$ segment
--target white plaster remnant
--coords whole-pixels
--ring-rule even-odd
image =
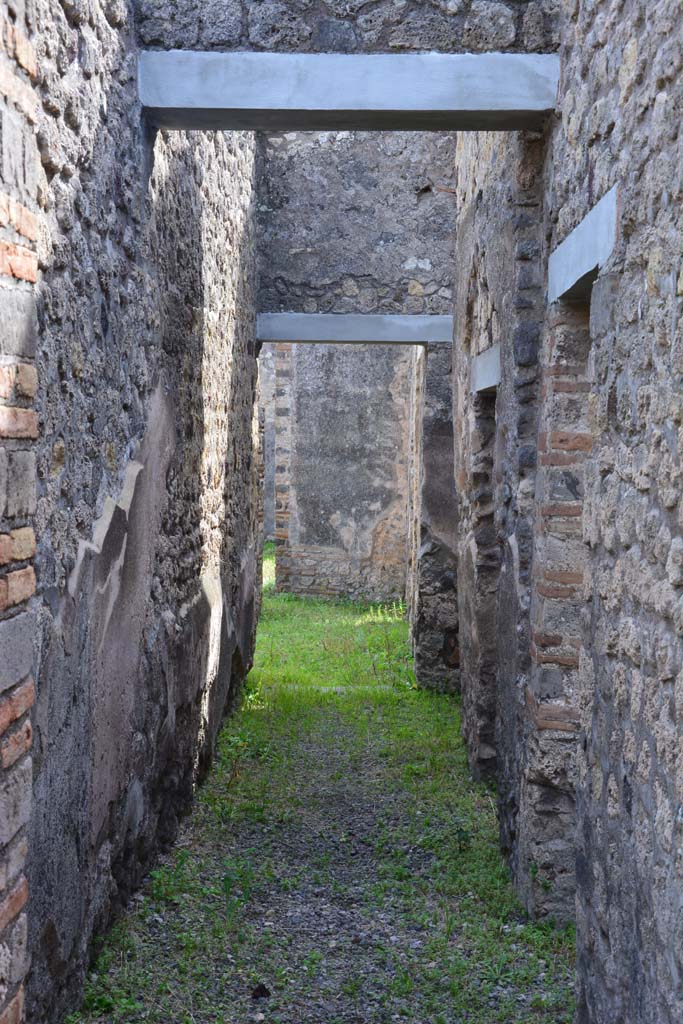
[[[70,595],[74,599],[79,595],[81,575],[86,555],[90,553],[97,555],[101,554],[103,545],[112,522],[115,511],[119,507],[128,517],[130,512],[138,475],[144,467],[141,463],[132,459],[126,467],[121,493],[117,501],[108,496],[105,500],[101,516],[93,523],[92,540],[79,540],[76,561],[67,581],[67,588]]]

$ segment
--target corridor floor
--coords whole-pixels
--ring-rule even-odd
[[[400,609],[298,599],[273,593],[271,552],[266,563],[266,590],[255,665],[241,708],[223,730],[214,768],[172,854],[156,869],[124,920],[114,929],[89,981],[83,1009],[68,1021],[174,1024],[388,1024],[400,1020],[412,1024],[559,1024],[573,1020],[573,936],[527,922],[513,895],[499,852],[493,794],[468,780],[456,699],[416,691],[412,684],[406,626]]]

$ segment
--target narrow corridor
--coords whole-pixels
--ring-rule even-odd
[[[214,767],[174,850],[154,872],[128,914],[112,931],[89,981],[83,1010],[68,1022],[155,1022],[159,1024],[377,1024],[401,1020],[416,1024],[559,1024],[573,1020],[573,934],[527,922],[513,895],[499,851],[493,794],[469,781],[455,699],[413,689],[407,633],[401,609],[303,599],[273,593],[273,552],[266,552],[266,588],[254,667],[240,711],[225,724]]]

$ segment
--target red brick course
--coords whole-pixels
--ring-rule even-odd
[[[38,237],[39,222],[38,217],[22,204],[6,194],[0,194],[0,227],[10,227],[30,241],[36,241]]]
[[[0,701],[0,734],[5,732],[11,724],[18,720],[32,708],[35,698],[35,686],[33,680],[29,678],[15,689],[11,694]]]
[[[551,585],[539,583],[536,588],[536,592],[541,596],[553,599],[565,599],[574,597],[578,594],[575,588],[557,585]]]
[[[541,515],[548,517],[581,517],[583,509],[581,503],[557,503],[553,504],[548,504],[541,507]]]
[[[35,593],[36,585],[36,580],[34,568],[30,566],[10,573],[0,579],[0,612],[4,611],[26,601]]]
[[[0,438],[27,439],[36,439],[38,435],[38,417],[34,410],[0,406]]]
[[[4,96],[18,108],[27,118],[30,122],[35,123],[38,111],[38,99],[33,89],[8,67],[0,64],[0,94]]]
[[[22,876],[9,894],[0,905],[0,932],[13,920],[16,918],[27,902],[28,896],[28,884],[26,878]]]
[[[26,719],[17,729],[5,736],[0,744],[0,763],[3,769],[9,768],[23,756],[29,752],[31,748],[32,738],[32,726],[30,720]]]
[[[9,58],[13,60],[34,79],[37,77],[38,67],[37,58],[35,49],[25,34],[9,20],[5,19],[0,27],[0,45]]]
[[[562,451],[577,451],[588,452],[592,451],[593,441],[592,433],[557,430],[550,433],[550,445],[552,449],[558,449]]]
[[[37,255],[31,250],[24,246],[0,240],[0,275],[7,276],[33,283],[37,282],[38,270],[38,262]]]

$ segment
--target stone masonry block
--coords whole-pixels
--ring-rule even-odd
[[[36,547],[35,534],[32,528],[28,527],[11,531],[10,537],[10,552],[12,561],[24,561],[30,559],[35,555]]]
[[[4,110],[0,120],[0,145],[1,153],[0,166],[2,170],[2,180],[4,184],[21,188],[23,184],[24,151],[23,126],[20,117],[14,112],[10,110]]]
[[[26,758],[10,771],[0,784],[0,842],[4,847],[29,820],[31,806],[32,786],[32,764],[30,758]]]
[[[23,363],[16,365],[15,390],[18,395],[24,398],[34,398],[36,394],[38,381],[36,368],[32,365]]]
[[[0,931],[4,930],[10,922],[16,918],[25,905],[28,897],[28,884],[25,877],[22,876],[18,881],[10,892],[0,904]]]
[[[24,451],[10,452],[7,492],[6,514],[11,517],[32,515],[36,508],[36,458],[33,452]]]
[[[0,449],[0,516],[4,516],[7,502],[8,468],[8,455],[5,449]]]
[[[0,612],[13,607],[27,600],[34,594],[36,585],[35,571],[31,566],[23,569],[8,573],[5,577],[0,578]]]
[[[21,398],[34,398],[37,390],[37,369],[31,364],[11,364],[0,366],[0,398],[10,400],[16,395]]]
[[[28,843],[27,838],[24,834],[11,843],[9,847],[3,851],[3,856],[0,862],[0,892],[4,892],[7,888],[19,875],[23,871],[27,856],[28,850]]]
[[[30,720],[27,719],[15,730],[5,737],[4,737],[0,746],[0,763],[4,769],[10,768],[14,764],[23,756],[29,752],[31,748],[32,738],[32,728]]]
[[[22,913],[13,925],[11,933],[11,942],[12,956],[10,968],[10,981],[14,986],[23,979],[29,966],[30,960],[28,950],[28,922],[26,913]]]
[[[33,251],[22,245],[0,241],[0,274],[33,283],[37,281],[38,263],[37,256]]]
[[[4,691],[30,675],[33,663],[33,646],[35,623],[33,615],[29,612],[25,612],[10,619],[0,622],[0,649],[4,653],[0,663],[0,691]]]
[[[24,995],[24,991],[22,987],[11,1002],[0,1016],[0,1024],[20,1024],[23,1019]]]
[[[0,354],[11,356],[32,358],[35,354],[37,334],[36,300],[32,291],[14,286],[0,289],[0,321],[2,328],[0,335]]]

